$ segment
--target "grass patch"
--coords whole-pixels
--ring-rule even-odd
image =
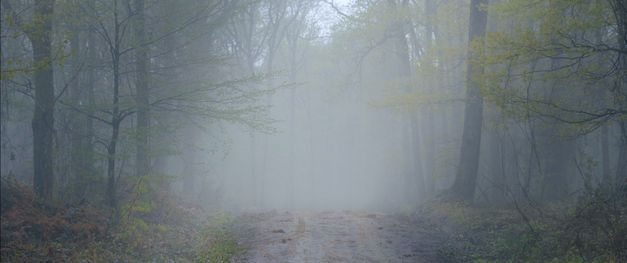
[[[233,230],[235,222],[235,220],[230,214],[222,213],[211,218],[209,224],[203,229],[201,241],[197,247],[195,260],[198,262],[224,263],[229,262],[237,255],[243,252],[242,248],[236,241]]]

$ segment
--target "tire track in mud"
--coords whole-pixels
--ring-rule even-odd
[[[442,244],[442,239],[434,229],[408,217],[397,216],[393,215],[352,212],[292,213],[287,212],[283,213],[270,212],[266,213],[242,215],[242,223],[239,242],[246,249],[246,253],[236,258],[234,262],[299,262],[438,262],[442,261],[438,256],[438,249]]]

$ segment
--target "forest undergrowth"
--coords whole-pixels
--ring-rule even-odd
[[[498,208],[491,206],[472,205],[450,202],[433,202],[422,206],[420,214],[439,223],[449,239],[446,246],[440,249],[440,253],[453,262],[627,262],[627,187],[613,189],[601,188],[586,191],[576,201],[539,204],[528,201],[515,203]]]
[[[209,213],[200,208],[190,205],[185,206],[168,199],[157,205],[140,205],[140,202],[128,202],[137,206],[133,208],[127,205],[117,216],[118,220],[113,220],[115,214],[101,208],[84,203],[72,205],[46,201],[37,199],[29,187],[9,179],[2,178],[1,201],[1,262],[229,262],[232,257],[242,251],[231,234],[231,229],[235,222],[234,218],[224,213]]]

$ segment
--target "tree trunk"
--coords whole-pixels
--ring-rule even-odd
[[[422,151],[422,141],[419,122],[419,113],[416,107],[409,106],[406,118],[409,122],[409,139],[408,147],[404,151],[410,158],[410,166],[404,179],[405,191],[405,196],[410,202],[415,202],[415,197],[412,193],[418,192],[418,197],[424,195],[426,191],[426,181],[427,174],[424,170]],[[402,84],[402,92],[410,93],[414,91],[411,82],[412,70],[407,38],[406,35],[409,25],[406,19],[401,17],[396,21],[396,25],[392,28],[394,36],[394,49],[398,74],[396,81]],[[392,13],[399,14],[397,2],[393,0],[389,0],[388,5]],[[407,1],[402,1],[400,8],[407,8]],[[416,189],[411,189],[415,186],[413,182],[417,182]]]
[[[289,161],[288,184],[288,198],[290,201],[289,208],[294,210],[295,200],[295,193],[296,189],[295,178],[297,176],[295,166],[295,162],[297,159],[295,149],[297,141],[296,138],[295,126],[296,118],[296,89],[290,89],[290,100],[289,105],[290,109],[289,118],[289,140],[292,140],[289,144],[289,155],[291,159]],[[298,41],[299,37],[298,32],[295,32],[296,35],[288,39],[288,43],[290,55],[289,57],[290,61],[290,68],[289,79],[290,83],[296,83],[297,65],[297,59]]]
[[[113,209],[116,214],[115,218],[117,218],[117,202],[115,169],[116,163],[116,149],[119,136],[120,120],[119,94],[120,76],[120,40],[120,27],[118,13],[117,0],[114,0],[113,4],[114,24],[114,37],[110,51],[112,60],[113,76],[113,91],[111,120],[110,123],[112,129],[110,139],[107,148],[107,184],[106,195],[109,207]]]
[[[136,176],[143,176],[150,173],[149,142],[149,129],[150,124],[149,103],[148,66],[148,47],[144,46],[146,42],[144,0],[134,0],[136,14],[135,35],[137,48],[136,53],[136,91],[137,113],[136,120],[137,124],[136,129],[137,134],[136,165]]]
[[[85,196],[90,180],[89,178],[93,178],[97,176],[97,171],[94,166],[94,133],[95,135],[93,120],[91,117],[86,116],[82,116],[84,119],[82,130],[82,146],[81,151],[83,156],[82,159],[83,170],[77,184],[79,188],[75,193],[78,201],[82,200]],[[95,104],[95,96],[94,92],[95,78],[96,71],[94,65],[87,65],[87,78],[85,82],[86,93],[83,98],[86,102],[89,108],[92,109]],[[96,49],[97,49],[96,44],[95,33],[91,29],[89,30],[87,42],[89,46],[87,57],[90,64],[97,60]]]
[[[613,0],[613,6],[616,17],[618,32],[618,47],[620,51],[618,54],[618,67],[617,93],[615,97],[621,109],[623,110],[627,109],[627,102],[625,101],[627,98],[627,55],[627,1],[623,0]],[[616,174],[616,180],[619,185],[627,185],[627,121],[623,120],[619,120],[619,125],[620,137],[618,158]]]
[[[115,172],[116,160],[116,151],[119,135],[120,121],[118,117],[119,113],[119,56],[114,55],[113,66],[114,83],[113,106],[113,116],[111,120],[112,131],[109,143],[107,149],[107,193],[108,204],[112,209],[117,209],[116,182]]]
[[[602,171],[602,183],[605,185],[610,185],[612,182],[611,177],[609,150],[609,131],[607,125],[601,127],[600,141],[601,139]]]
[[[571,169],[577,165],[574,163],[576,148],[576,141],[566,138],[560,134],[560,130],[564,127],[562,123],[552,122],[550,123],[540,122],[536,128],[540,144],[538,148],[543,163],[542,172],[543,177],[541,189],[541,198],[546,201],[557,201],[562,200],[568,197],[571,176],[575,171]],[[559,80],[554,80],[549,82],[547,87],[548,91],[544,99],[552,103],[556,103],[568,96],[566,87],[560,86]],[[550,71],[557,71],[562,65],[558,59],[551,58],[550,67]]]
[[[115,176],[116,154],[117,142],[119,134],[119,123],[116,123],[113,125],[111,138],[108,146],[107,157],[107,193],[106,191],[107,198],[107,202],[110,208],[117,209],[116,179]]]
[[[70,123],[71,126],[70,133],[70,174],[74,182],[70,184],[73,197],[77,200],[82,199],[85,185],[86,169],[86,152],[84,152],[86,143],[85,128],[85,120],[87,117],[80,113],[74,111],[69,113]],[[80,74],[79,59],[81,48],[80,32],[76,32],[70,41],[72,57],[71,66],[72,70],[70,74]],[[81,97],[83,96],[81,89],[81,82],[79,76],[69,82],[69,90],[70,104],[79,107],[82,105]]]
[[[433,105],[426,105],[425,116],[427,123],[424,134],[426,150],[425,153],[425,170],[427,174],[425,175],[426,191],[425,195],[430,198],[435,191],[435,158],[436,152],[435,148],[436,134],[435,130],[436,126]],[[425,44],[426,50],[431,50],[433,41],[434,29],[434,17],[436,14],[436,7],[433,0],[425,0],[425,14],[426,20],[425,33],[427,37]],[[432,93],[437,82],[432,76],[428,82],[429,84],[426,89],[427,93]],[[438,67],[431,61],[429,61],[429,67]]]
[[[620,121],[619,124],[621,136],[619,144],[620,144],[619,149],[617,166],[616,183],[619,185],[623,185],[627,186],[627,122],[623,121]]]
[[[483,72],[483,66],[474,64],[473,59],[478,55],[472,49],[472,41],[483,41],[487,22],[487,13],[481,9],[486,0],[471,0],[470,11],[468,56],[466,78],[466,100],[462,141],[460,155],[460,161],[455,180],[450,192],[452,200],[472,202],[474,198],[479,158],[483,118],[483,99],[481,94],[480,85],[474,78],[475,75]]]
[[[34,15],[35,25],[35,30],[28,35],[33,47],[33,62],[35,69],[34,76],[35,98],[35,105],[34,116],[32,121],[33,139],[33,156],[34,168],[33,187],[38,196],[48,200],[52,198],[53,194],[54,175],[53,170],[53,144],[54,122],[54,87],[51,48],[52,20],[54,0],[39,0],[35,2],[35,11]]]

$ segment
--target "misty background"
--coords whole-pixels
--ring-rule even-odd
[[[434,1],[312,1],[308,0],[264,1],[56,1],[40,2],[9,0],[2,2],[2,175],[32,184],[46,195],[74,201],[105,202],[116,208],[118,200],[130,196],[140,180],[148,180],[160,195],[181,197],[184,201],[213,209],[236,211],[291,210],[357,210],[398,211],[411,209],[449,189],[479,203],[502,204],[521,199],[553,201],[571,199],[592,185],[621,183],[625,173],[624,82],[624,15],[616,1],[551,1],[546,3],[518,1]]]
[[[139,0],[0,0],[0,262],[510,262],[627,262],[627,0]]]

